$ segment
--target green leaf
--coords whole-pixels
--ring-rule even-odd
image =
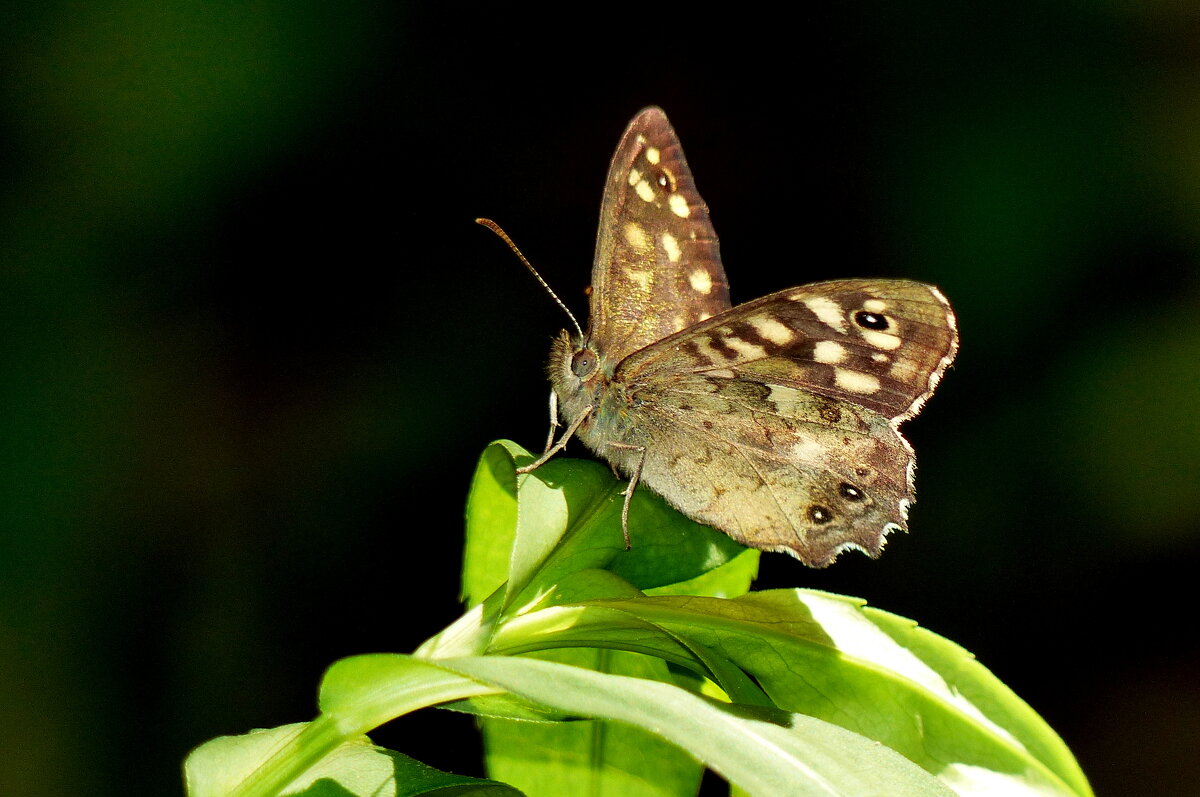
[[[671,741],[753,795],[852,795],[856,797],[926,795],[945,797],[954,793],[900,755],[861,736],[817,719],[775,710],[723,704],[656,681],[595,672],[586,669],[521,657],[485,656],[441,661],[440,665],[498,687],[502,687],[526,699],[562,710],[634,725]]]
[[[608,671],[615,671],[672,681],[698,692],[703,686],[697,679],[707,677],[719,684],[734,701],[757,705],[772,705],[758,687],[739,669],[723,658],[684,640],[674,640],[662,629],[645,624],[648,632],[635,639],[618,625],[597,615],[604,610],[589,610],[586,616],[597,622],[580,624],[574,619],[581,614],[577,607],[566,607],[558,611],[530,611],[506,622],[498,639],[494,639],[485,652],[509,655],[575,647],[571,658],[559,656],[554,659]],[[546,598],[544,605],[551,607],[559,603],[610,597],[636,597],[642,594],[618,576],[603,570],[587,570],[573,573]],[[679,673],[660,666],[654,674],[604,669],[597,662],[596,651],[586,651],[579,648],[595,648],[643,653],[668,661],[687,664],[696,676],[684,679]],[[488,696],[445,707],[486,716],[516,719],[564,719],[559,716],[518,704],[503,696]],[[617,618],[627,625],[630,618],[622,613]]]
[[[345,659],[334,664],[324,677],[319,698],[322,714],[311,723],[293,726],[294,732],[285,734],[266,750],[265,758],[253,763],[249,754],[235,773],[219,775],[226,783],[212,793],[240,797],[274,797],[334,752],[340,745],[358,738],[365,732],[415,709],[485,695],[501,693],[499,689],[409,656],[379,654]],[[201,788],[208,789],[208,781],[201,779],[196,782]],[[204,774],[210,778],[217,769],[210,766]]]
[[[524,614],[509,621],[493,639],[489,653],[513,655],[566,647],[631,651],[659,658],[689,670],[697,676],[713,680],[734,702],[765,706],[774,705],[744,671],[713,649],[685,636],[676,634],[664,626],[640,619],[633,613],[620,608],[609,608],[603,600],[592,603],[553,607]]]
[[[330,720],[346,735],[365,722],[380,723],[416,707],[478,694],[507,692],[520,699],[567,714],[626,723],[671,742],[753,794],[939,795],[951,794],[939,782],[891,750],[822,721],[777,710],[720,703],[658,681],[602,673],[570,665],[524,657],[494,656],[463,657],[430,663],[399,655],[378,654],[342,660],[333,666],[323,682],[320,701]]]
[[[480,460],[467,503],[468,537],[462,594],[474,605],[508,580],[505,605],[518,606],[537,599],[573,571],[598,568],[612,570],[639,589],[660,588],[697,579],[739,557],[740,564],[695,586],[733,595],[745,589],[754,572],[757,553],[750,553],[728,536],[686,518],[649,491],[638,489],[630,506],[631,550],[626,551],[619,521],[625,484],[597,462],[558,457],[529,474],[515,475],[516,460],[531,461],[530,455],[514,443],[501,441],[488,446]]]
[[[518,477],[518,512],[517,531],[513,546],[506,604],[511,605],[527,586],[534,590],[553,582],[560,571],[547,567],[552,558],[563,560],[567,538],[586,539],[589,543],[587,564],[569,565],[567,570],[602,566],[610,561],[622,547],[613,540],[605,540],[593,525],[598,517],[610,512],[614,495],[621,488],[608,472],[596,463],[562,458],[558,458],[544,464],[537,471]]]
[[[626,552],[620,526],[620,512],[625,482],[612,477],[603,466],[599,466],[617,486],[617,496],[612,500],[610,513],[604,518],[608,535],[621,549],[609,569],[642,590],[660,588],[694,580],[742,556],[742,567],[757,573],[758,551],[747,553],[747,548],[720,531],[691,520],[666,503],[664,499],[640,485],[630,504],[629,525],[632,548]],[[735,567],[726,576],[745,571]],[[730,589],[722,584],[721,589]]]
[[[499,647],[516,638],[527,647],[556,642],[536,637],[557,636],[576,644],[595,644],[658,652],[676,662],[683,646],[716,652],[752,677],[778,707],[828,721],[888,745],[965,794],[997,789],[1007,794],[1044,793],[1091,795],[1090,787],[1067,748],[1041,718],[963,649],[905,619],[863,606],[861,601],[809,590],[780,590],[755,593],[733,600],[692,597],[654,597],[594,601],[532,613],[509,624],[492,642]]]
[[[758,593],[730,601],[643,597],[635,586],[663,595],[707,591],[734,596],[743,592],[758,560],[735,558],[716,568],[700,565],[686,582],[657,585],[619,552],[595,558],[596,550],[619,546],[619,485],[601,468],[592,470],[590,492],[611,481],[610,492],[592,498],[609,505],[572,529],[571,512],[560,514],[560,545],[541,561],[530,581],[539,600],[501,623],[486,650],[504,655],[565,647],[594,647],[651,654],[690,671],[692,678],[673,672],[673,680],[695,690],[700,677],[716,682],[736,703],[772,705],[829,721],[878,740],[899,751],[965,793],[994,787],[1016,793],[1038,790],[1090,796],[1090,788],[1069,751],[1042,719],[962,649],[904,619],[863,607],[861,601],[813,592]],[[682,532],[668,517],[644,529],[646,567],[671,548],[670,533],[661,551],[654,550],[661,528]],[[527,500],[546,503],[554,493],[554,479],[547,479]],[[585,570],[585,563],[608,570]]]
[[[439,797],[515,797],[522,792],[505,784],[443,772],[402,754],[375,746],[364,736],[341,743],[281,793],[290,797],[412,797],[429,794]],[[267,730],[257,730],[241,736],[218,737],[196,749],[185,761],[185,776],[189,797],[215,797],[227,795],[272,752],[300,736],[309,724],[301,723]]]
[[[346,736],[365,732],[416,709],[471,697],[498,693],[503,690],[489,688],[468,680],[431,662],[399,654],[372,654],[349,657],[334,663],[325,674],[320,689],[318,701],[323,715],[336,723],[341,733]]]
[[[600,721],[583,721],[534,724],[498,718],[531,719],[535,711],[494,696],[469,700],[467,710],[495,717],[481,722],[489,774],[520,787],[532,794],[610,794],[631,797],[671,797],[695,794],[704,768],[679,748],[650,733],[632,726]],[[542,646],[540,657],[600,671],[664,680],[672,677],[663,660],[608,650],[576,648],[547,651]],[[618,576],[605,570],[591,569],[571,573],[546,597],[546,604],[597,597],[636,597],[642,593]],[[541,710],[542,719],[564,719],[561,713]]]
[[[484,451],[476,467],[466,504],[466,540],[463,564],[461,597],[470,607],[480,603],[507,580],[517,521],[517,490],[513,458],[529,454],[514,443],[502,440],[490,444]]]
[[[695,794],[703,762],[735,783],[734,793],[822,795],[1049,794],[1091,796],[1090,788],[1069,751],[1043,720],[964,650],[902,618],[866,607],[857,599],[804,590],[746,593],[757,569],[758,551],[747,551],[725,535],[692,523],[652,494],[639,491],[631,503],[632,552],[624,549],[620,520],[623,484],[598,463],[558,458],[518,478],[515,463],[532,459],[521,447],[501,440],[484,450],[468,500],[463,592],[472,608],[413,655],[381,654],[338,661],[327,673],[320,691],[321,715],[311,723],[277,730],[263,742],[215,740],[188,758],[188,781],[193,794],[275,795],[290,784],[308,794],[392,793],[401,780],[380,775],[385,758],[394,772],[425,773],[448,789],[509,788],[493,782],[461,780],[366,743],[360,735],[409,711],[435,705],[477,714],[484,729],[491,772],[535,794],[583,793],[667,797]],[[327,767],[348,756],[360,781]]]
[[[757,575],[761,551],[755,549],[745,548],[733,558],[715,568],[702,573],[692,579],[645,589],[648,594],[661,595],[700,595],[729,598],[746,594]]]
[[[624,485],[599,463],[561,458],[550,461],[529,476],[515,476],[515,464],[529,456],[517,445],[504,442],[491,445],[481,460],[468,503],[468,563],[464,569],[464,593],[476,600],[502,582],[496,571],[510,574],[505,602],[519,606],[531,600],[541,605],[599,597],[629,597],[641,594],[633,584],[603,566],[637,580],[643,586],[709,591],[726,595],[744,593],[757,570],[757,551],[749,552],[725,536],[684,518],[650,493],[637,492],[631,505],[631,525],[639,530],[633,552],[625,552],[619,519]],[[601,788],[604,783],[613,793],[658,795],[693,794],[703,768],[672,745],[635,728],[599,722],[547,725],[513,724],[495,718],[552,719],[562,714],[494,695],[457,702],[447,707],[492,718],[483,722],[491,773],[521,784],[573,784],[570,789]],[[477,652],[457,643],[482,635],[473,617],[460,629],[452,629],[421,648],[421,653],[440,657]],[[555,653],[562,660],[603,669],[631,660],[609,651],[572,650]],[[733,692],[764,702],[761,692],[726,662],[710,662],[713,668],[726,670]],[[673,676],[661,661],[654,664],[652,676],[666,680]],[[496,565],[506,545],[512,553],[505,566]],[[537,747],[536,766],[528,763],[529,752]],[[645,658],[631,670],[644,675]]]
[[[602,721],[535,723],[487,718],[481,722],[489,775],[536,795],[620,795],[624,797],[684,797],[696,794],[704,767],[679,748],[647,730],[625,724]],[[603,672],[615,672],[647,678],[664,679],[670,676],[661,660],[616,651],[575,649],[543,653],[538,657]]]

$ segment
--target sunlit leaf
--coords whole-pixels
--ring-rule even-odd
[[[375,746],[364,736],[341,743],[281,793],[287,797],[415,797],[420,794],[440,797],[517,797],[522,792],[503,783],[442,772],[400,753]],[[308,724],[302,723],[257,731],[243,735],[219,737],[196,749],[184,763],[189,797],[224,797],[273,751],[299,735]]]

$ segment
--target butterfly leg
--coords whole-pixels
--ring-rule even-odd
[[[535,470],[564,448],[567,443],[594,408],[589,404],[571,424],[555,445],[551,446],[534,462],[516,469],[516,474],[524,474]]]
[[[623,493],[625,498],[622,510],[621,521],[626,551],[631,550],[631,539],[628,527],[628,513],[633,494],[640,479],[647,452],[647,447],[616,443],[609,443],[609,446],[639,451],[640,456],[632,474],[626,489]]]
[[[543,455],[550,451],[554,440],[555,432],[559,425],[558,414],[558,404],[557,393],[552,389],[550,393],[549,405],[550,409],[550,426],[546,443],[543,451]]]

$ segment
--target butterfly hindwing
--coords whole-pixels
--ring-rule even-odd
[[[644,393],[649,433],[642,479],[688,515],[722,529],[739,541],[758,548],[788,552],[812,566],[827,565],[840,551],[852,546],[877,556],[889,531],[906,528],[907,510],[912,501],[911,466],[913,453],[892,422],[864,407],[786,386],[708,376],[698,372],[646,388]]]

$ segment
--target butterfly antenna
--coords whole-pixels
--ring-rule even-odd
[[[541,275],[535,269],[503,229],[495,222],[486,218],[476,218],[476,223],[486,227],[504,241],[551,297],[563,310],[570,319],[581,339],[585,336],[576,318],[565,304],[551,288]]]

